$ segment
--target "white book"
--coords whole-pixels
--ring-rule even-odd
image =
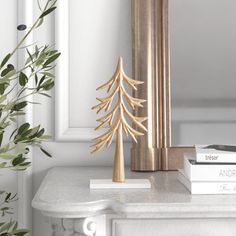
[[[236,146],[230,145],[217,145],[213,144],[211,145],[195,145],[196,155],[196,161],[200,163],[236,163]]]
[[[217,182],[213,181],[209,182],[197,181],[193,181],[193,182],[189,180],[188,179],[185,175],[183,170],[179,170],[178,176],[178,180],[192,193],[190,194],[199,194],[197,195],[204,194],[236,194],[236,182]]]
[[[187,177],[190,181],[227,181],[229,182],[236,181],[236,164],[208,164],[198,163],[197,164],[196,159],[193,155],[189,154],[185,154],[184,157],[184,170]]]

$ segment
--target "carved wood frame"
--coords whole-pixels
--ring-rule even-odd
[[[189,152],[193,151],[193,147],[179,147],[171,146],[171,108],[170,104],[171,100],[170,91],[169,35],[168,28],[168,0],[132,0],[133,38],[133,77],[138,80],[145,81],[143,88],[136,92],[136,96],[147,100],[146,106],[136,111],[136,115],[145,116],[149,118],[146,124],[148,131],[144,136],[140,137],[137,144],[134,143],[131,151],[131,170],[137,171],[175,170],[182,167],[183,163],[183,153],[187,151]]]

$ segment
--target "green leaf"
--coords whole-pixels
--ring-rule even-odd
[[[10,146],[9,143],[0,148],[0,153],[3,153],[8,151]]]
[[[6,99],[7,98],[6,95],[4,95],[0,97],[0,103],[4,102]]]
[[[49,157],[52,157],[51,153],[50,155],[46,150],[44,150],[41,146],[40,149],[43,153]]]
[[[57,0],[54,0],[54,1],[51,6],[52,7],[56,4]],[[51,1],[53,0],[49,0]]]
[[[2,68],[8,61],[11,56],[11,53],[10,53],[5,56],[5,57],[2,61],[0,67]]]
[[[30,231],[26,229],[21,229],[13,231],[13,234],[11,235],[18,236],[23,236],[28,235],[28,234]]]
[[[12,70],[9,68],[7,68],[5,69],[1,72],[1,77],[3,77]]]
[[[39,0],[37,0],[38,7],[40,10],[41,12],[42,10]]]
[[[23,236],[29,233],[30,231],[27,229],[16,229],[18,230],[14,230],[12,233],[13,235],[18,236]]]
[[[16,74],[16,70],[14,68],[13,70],[9,70],[8,73],[3,76],[4,77],[0,79],[0,83],[4,83],[8,82],[8,79],[12,77],[12,76]]]
[[[57,1],[57,0],[52,1],[52,0],[49,1],[51,1],[53,2],[51,6],[52,7],[56,5]]]
[[[44,75],[40,80],[38,86],[38,90],[39,90],[41,85],[44,81],[46,79],[46,75]]]
[[[13,231],[17,230],[18,224],[18,222],[15,222],[15,224],[13,228]]]
[[[7,160],[9,160],[13,159],[17,157],[17,155],[10,154],[6,153],[2,153],[1,155],[0,153],[0,158]]]
[[[33,62],[33,56],[32,55],[26,47],[27,54],[28,54],[31,61]]]
[[[22,167],[30,166],[31,162],[25,162],[21,164],[18,165]]]
[[[42,19],[41,17],[36,27],[34,28],[36,28],[40,27],[43,23],[44,19],[43,21],[43,17]]]
[[[25,101],[18,103],[14,105],[12,109],[16,111],[18,111],[22,109],[26,106],[27,106],[27,102]]]
[[[37,59],[39,53],[39,49],[37,45],[35,47],[35,55]]]
[[[4,168],[7,164],[6,162],[2,162],[1,164],[0,162],[0,168]]]
[[[30,124],[29,123],[25,123],[21,125],[18,130],[18,134],[20,135],[30,128]]]
[[[53,66],[49,66],[45,67],[44,71],[51,71],[57,66],[55,65]]]
[[[5,202],[6,202],[10,199],[11,195],[11,193],[8,193],[5,198]]]
[[[51,98],[51,96],[45,93],[40,92],[39,94],[47,97]]]
[[[6,87],[6,84],[0,84],[0,94],[3,95],[5,91]]]
[[[23,87],[18,95],[19,98],[21,94],[29,88],[24,87],[24,89]]]
[[[35,74],[35,83],[37,86],[38,82],[38,76],[39,75]]]
[[[62,53],[58,53],[54,55],[49,58],[43,65],[43,67],[45,67],[55,61],[61,54]]]
[[[12,221],[8,222],[10,223],[5,223],[0,229],[0,233],[5,232],[3,231],[8,231],[14,224],[14,222]]]
[[[1,208],[2,211],[6,211],[12,209],[9,207],[5,207]],[[5,201],[6,201],[6,200],[5,199]]]
[[[51,79],[49,79],[41,85],[40,88],[42,88],[47,91],[51,89],[53,86],[54,88],[54,81]]]
[[[9,141],[11,139],[14,134],[15,134],[18,129],[17,127],[12,133],[10,136]]]
[[[24,112],[15,112],[10,115],[12,117],[17,116],[21,116],[27,114]]]
[[[25,154],[28,154],[30,150],[29,149],[27,146],[25,149]]]
[[[4,129],[10,125],[11,124],[8,120],[8,122],[1,122],[1,126],[0,124],[2,130],[3,129]]]
[[[28,78],[26,74],[22,72],[20,72],[19,78],[19,82],[21,86],[25,86],[27,84],[28,80]]]
[[[44,90],[48,91],[49,90],[54,87],[55,84],[53,80],[49,85],[45,86],[44,85]]]
[[[44,128],[40,130],[37,134],[37,136],[38,138],[43,135],[45,131]]]
[[[0,133],[0,145],[1,147],[2,143],[4,131]]]
[[[36,60],[35,65],[38,67],[40,67],[44,62],[47,56],[45,53],[44,55],[38,56],[40,57]]]
[[[57,50],[51,50],[50,52],[49,50],[49,54],[50,56],[55,54],[59,51]]]
[[[12,117],[9,118],[12,122],[17,123],[17,119]]]
[[[50,8],[41,14],[40,18],[42,18],[49,14],[57,8],[55,7],[51,7],[53,8]]]
[[[13,109],[13,108],[15,104],[10,102],[11,103],[9,103],[2,107],[2,110],[3,112],[8,111],[12,109]]]
[[[49,72],[41,72],[41,74],[45,75],[52,78],[55,78],[55,75]]]
[[[47,140],[52,138],[52,136],[50,135],[42,135],[40,138],[40,139]]]
[[[16,166],[23,163],[26,159],[25,157],[24,159],[22,154],[19,154],[17,158],[13,159],[12,164],[14,166]]]
[[[32,139],[37,136],[37,134],[40,128],[40,125],[38,125],[38,126],[30,130],[30,138]]]
[[[29,136],[32,131],[32,129],[28,129],[24,130],[21,134],[18,133],[15,138],[14,140],[16,144],[16,142],[25,141],[32,141],[27,139],[29,139],[28,135]]]
[[[29,64],[31,62],[31,58],[29,57],[28,57],[25,63],[25,65]]]
[[[16,198],[17,194],[16,192],[13,196],[12,195],[10,199],[11,201],[18,200]]]

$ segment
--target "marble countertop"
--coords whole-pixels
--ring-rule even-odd
[[[236,195],[191,195],[189,191],[177,180],[177,171],[161,172],[132,172],[126,169],[126,178],[147,178],[151,181],[152,189],[115,189],[95,190],[89,189],[89,179],[98,179],[111,178],[112,174],[112,169],[108,167],[55,167],[50,170],[43,181],[32,202],[33,207],[43,212],[43,214],[51,217],[62,218],[88,217],[106,213],[117,214],[127,217],[143,217],[141,218],[160,217],[236,217]]]

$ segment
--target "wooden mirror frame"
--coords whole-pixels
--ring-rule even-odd
[[[145,135],[140,137],[137,144],[134,142],[131,150],[131,169],[134,171],[146,171],[169,170],[175,170],[183,167],[183,152],[193,152],[193,147],[183,147],[171,146],[171,107],[170,84],[169,42],[168,19],[168,0],[132,0],[132,8],[133,58],[133,77],[138,80],[144,81],[144,85],[136,92],[136,96],[148,100],[143,108],[137,109],[136,115],[141,116],[149,116],[146,125],[148,131]]]

